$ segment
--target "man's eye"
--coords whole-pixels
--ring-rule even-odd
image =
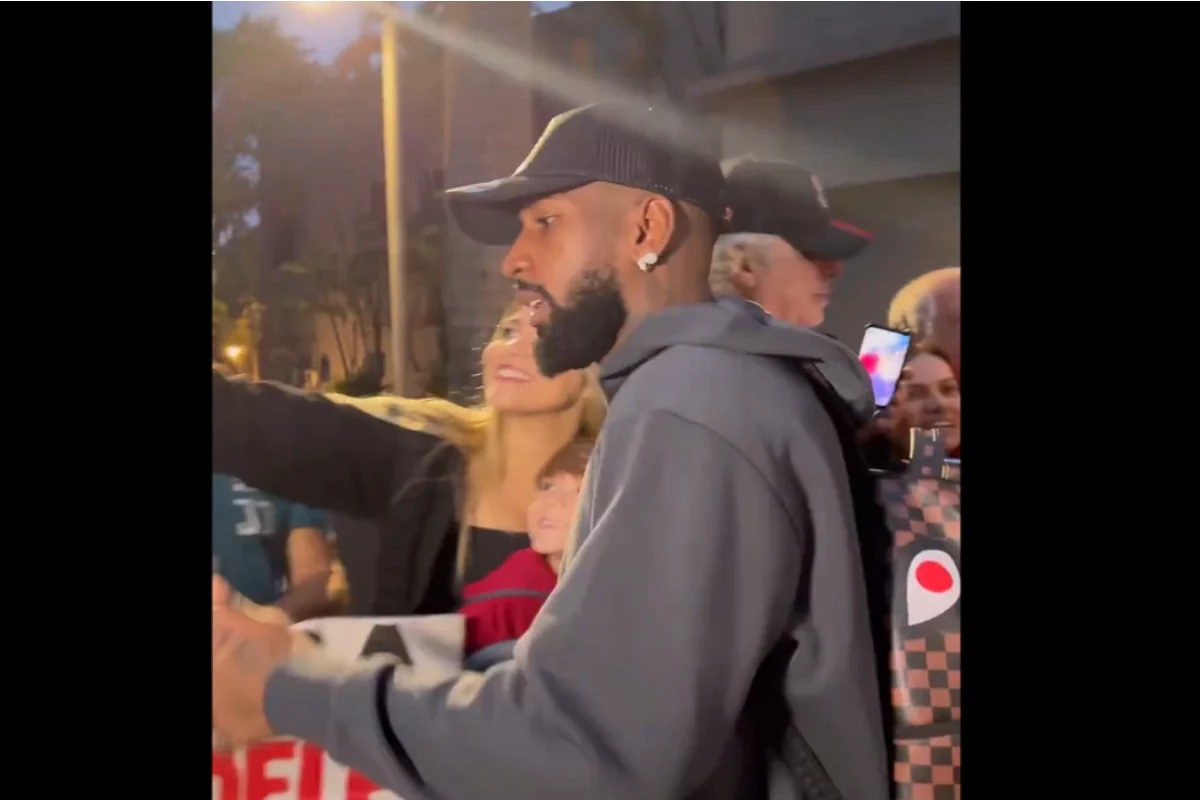
[[[557,215],[547,215],[535,219],[535,224],[543,228],[549,228],[553,222],[557,219]]]

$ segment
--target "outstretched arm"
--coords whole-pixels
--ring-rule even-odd
[[[253,487],[314,508],[334,510],[360,517],[379,518],[386,513],[394,495],[442,443],[435,436],[399,427],[350,407],[336,404],[321,397],[269,383],[255,383],[223,377],[214,371],[212,389],[213,471],[237,477]]]

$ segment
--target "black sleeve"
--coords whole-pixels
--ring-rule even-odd
[[[305,505],[373,519],[384,517],[393,497],[442,444],[437,437],[398,426],[348,406],[338,405],[318,395],[308,394],[277,385],[226,378],[214,371],[212,390],[213,472],[235,476],[258,489]]]

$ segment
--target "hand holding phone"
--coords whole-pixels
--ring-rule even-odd
[[[891,402],[901,375],[912,339],[912,334],[876,325],[867,325],[859,353],[859,357],[870,378],[877,408],[886,408]]]

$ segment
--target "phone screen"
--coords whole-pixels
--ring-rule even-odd
[[[860,348],[859,357],[870,378],[877,408],[884,408],[890,404],[900,377],[911,342],[911,334],[898,331],[875,325],[868,325]]]

